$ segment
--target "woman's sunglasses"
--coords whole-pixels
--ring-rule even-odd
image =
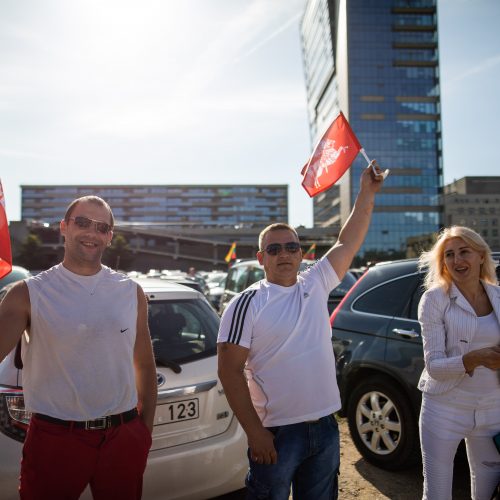
[[[87,229],[94,223],[95,230],[100,233],[105,234],[109,233],[112,229],[111,225],[107,223],[95,220],[82,216],[78,216],[74,217],[70,217],[69,220],[74,222],[76,226],[82,229]]]
[[[269,245],[263,250],[270,255],[275,256],[282,252],[284,250],[289,253],[297,253],[300,249],[300,244],[297,242],[288,242],[283,245],[279,243],[273,243]]]

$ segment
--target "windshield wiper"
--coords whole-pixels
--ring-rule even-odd
[[[181,365],[172,360],[164,359],[156,357],[156,361],[158,365],[164,366],[171,369],[175,374],[181,373],[182,369]]]

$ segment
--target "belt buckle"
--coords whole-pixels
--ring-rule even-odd
[[[102,417],[86,422],[85,423],[85,430],[103,430],[110,426],[111,422],[111,420],[106,417]]]

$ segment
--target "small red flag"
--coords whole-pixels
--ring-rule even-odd
[[[350,166],[362,148],[359,142],[342,112],[340,113],[327,130],[314,150],[312,155],[308,162],[303,168],[301,172],[303,176],[302,185],[311,198],[329,188],[336,183]]]
[[[12,269],[12,260],[10,238],[5,208],[5,201],[2,186],[0,180],[0,279],[10,273]]]

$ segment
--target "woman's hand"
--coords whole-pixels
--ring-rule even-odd
[[[500,346],[493,346],[471,351],[463,356],[462,358],[466,373],[472,376],[474,369],[478,366],[482,366],[494,370],[500,369]]]

